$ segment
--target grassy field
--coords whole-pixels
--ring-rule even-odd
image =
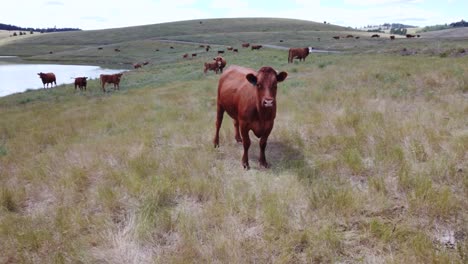
[[[257,68],[267,65],[290,73],[285,82],[279,84],[277,118],[265,152],[271,168],[262,170],[256,162],[259,150],[258,141],[253,135],[250,153],[251,170],[245,171],[241,164],[242,146],[235,142],[232,123],[226,115],[220,134],[220,149],[214,149],[212,142],[215,130],[216,92],[219,75],[203,73],[202,64],[214,57],[215,51],[206,53],[197,45],[161,42],[151,36],[113,42],[97,53],[102,43],[79,43],[80,48],[66,48],[53,54],[40,53],[76,37],[73,33],[45,34],[17,45],[0,47],[14,54],[26,54],[31,59],[111,65],[150,60],[149,66],[124,73],[120,91],[101,92],[98,79],[89,81],[87,92],[75,92],[71,84],[51,89],[32,91],[0,98],[0,263],[468,263],[468,57],[426,53],[402,56],[396,52],[403,47],[420,51],[438,43],[442,51],[466,47],[468,39],[421,38],[412,42],[378,40],[381,46],[368,45],[372,40],[353,40],[354,46],[339,54],[311,54],[305,62],[288,64],[286,51],[267,49],[256,51],[241,49],[239,54],[225,53],[227,63]],[[235,32],[233,28],[225,33],[233,39],[274,45],[270,33]],[[214,31],[210,43],[216,48],[231,44]],[[309,37],[299,32],[293,41],[299,46],[307,46]],[[273,22],[270,29],[277,34],[291,34]],[[204,38],[190,35],[176,39],[197,42]],[[187,52],[197,52],[200,56],[185,60],[180,56]],[[322,48],[332,49],[339,45],[331,41]],[[169,28],[153,29],[171,35]],[[345,31],[328,29],[330,35]],[[107,33],[121,37],[116,29]],[[122,49],[120,53],[113,52],[114,46]],[[352,41],[343,39],[341,46]],[[199,36],[211,33],[197,32]]]

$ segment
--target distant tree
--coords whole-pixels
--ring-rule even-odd
[[[441,25],[427,26],[423,28],[422,29],[417,31],[417,33],[424,32],[434,31],[446,29],[452,28],[446,24],[445,25]]]
[[[390,34],[405,35],[407,34],[407,29],[405,28],[394,28],[392,27],[390,31]]]
[[[467,22],[463,20],[459,21],[461,22],[455,22],[450,24],[450,27],[468,27],[468,22]]]

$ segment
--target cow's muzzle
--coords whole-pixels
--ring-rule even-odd
[[[262,102],[263,107],[273,107],[274,105],[274,99],[263,99]]]

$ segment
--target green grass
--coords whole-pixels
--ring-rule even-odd
[[[91,63],[100,61],[116,66],[123,61],[152,60],[151,65],[124,73],[120,90],[102,94],[98,80],[89,80],[87,92],[75,91],[71,84],[51,89],[32,91],[0,98],[0,262],[27,263],[109,262],[114,263],[190,263],[197,262],[246,263],[337,263],[463,263],[467,261],[468,184],[466,155],[468,147],[466,85],[467,57],[442,57],[425,54],[414,56],[396,56],[390,52],[378,54],[364,44],[357,49],[370,51],[341,54],[311,54],[305,62],[288,64],[286,51],[264,49],[259,51],[241,50],[239,54],[225,53],[228,63],[257,68],[266,65],[289,72],[288,78],[278,88],[278,115],[265,152],[272,168],[262,170],[256,162],[259,150],[258,140],[253,138],[250,152],[251,170],[245,171],[241,164],[242,146],[236,143],[230,118],[226,116],[220,132],[220,149],[212,146],[215,124],[217,74],[203,74],[203,62],[211,60],[215,52],[203,53],[195,59],[183,60],[180,54],[199,50],[198,45],[153,42],[145,37],[141,40],[129,41],[118,56],[104,49],[101,55],[93,55],[95,47],[56,54],[49,58],[36,52],[36,44],[23,44],[24,53],[38,54],[36,58]],[[454,245],[447,244],[442,232],[454,232]],[[105,32],[111,38],[120,38],[111,31]],[[69,41],[67,34],[63,37],[58,43]],[[140,34],[155,26],[141,28]],[[159,53],[153,52],[157,44],[161,48]],[[235,31],[225,30],[235,38]],[[213,34],[213,42],[220,37]],[[201,36],[208,32],[195,32]]]

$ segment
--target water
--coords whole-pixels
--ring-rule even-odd
[[[112,74],[121,72],[126,70],[106,69],[96,66],[70,65],[47,64],[0,64],[0,97],[19,92],[23,92],[29,89],[38,89],[43,88],[43,84],[37,73],[43,72],[44,73],[53,72],[56,77],[57,85],[74,83],[74,77],[88,77],[88,81],[90,79],[98,78],[100,74]]]

